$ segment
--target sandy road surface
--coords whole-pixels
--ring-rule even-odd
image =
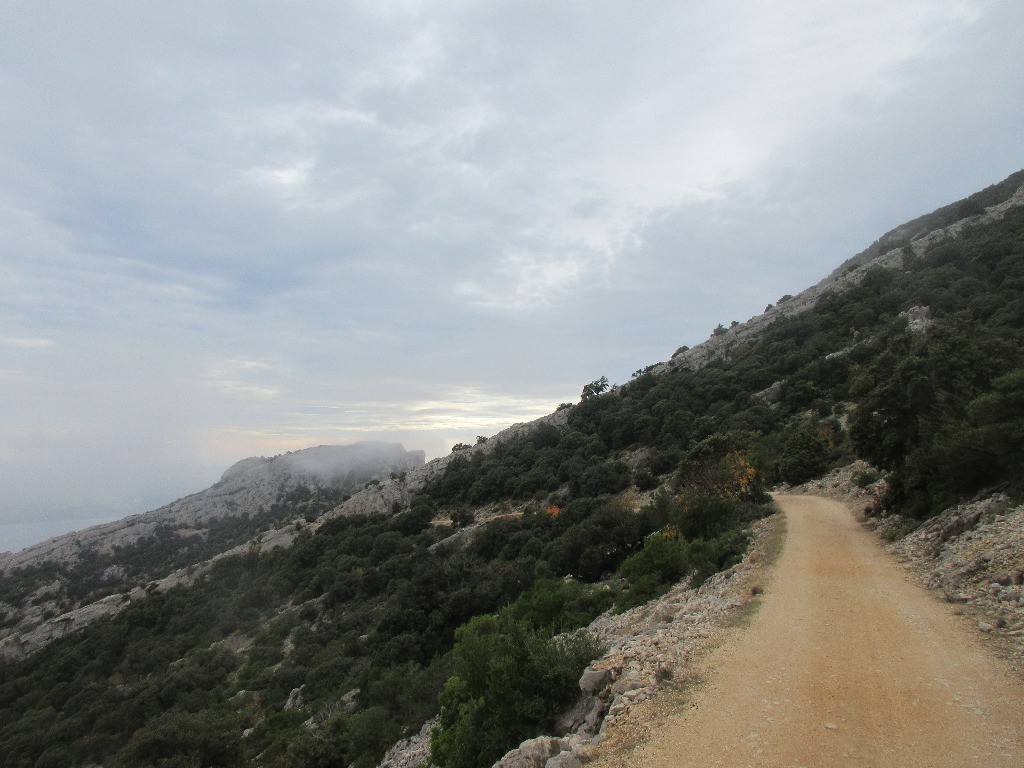
[[[706,683],[696,692],[688,709],[659,724],[651,739],[634,753],[628,763],[638,766],[774,766],[820,768],[839,766],[921,767],[1024,766],[1024,687],[1005,663],[989,655],[969,626],[918,586],[911,583],[841,503],[810,496],[778,496],[788,524],[787,542],[754,622],[707,658]]]

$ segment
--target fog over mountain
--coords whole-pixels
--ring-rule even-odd
[[[154,508],[211,485],[238,458],[368,439],[399,443],[433,457],[578,398],[582,384],[602,375],[621,383],[636,369],[706,339],[717,322],[744,321],[798,286],[813,284],[883,231],[994,182],[1024,165],[1024,20],[1013,0],[942,0],[926,3],[866,1],[825,8],[809,2],[755,3],[539,4],[357,2],[329,7],[299,2],[282,11],[234,2],[206,5],[69,6],[45,1],[6,8],[0,69],[0,550],[14,550],[57,534]]]

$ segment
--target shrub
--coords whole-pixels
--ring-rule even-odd
[[[633,481],[637,488],[642,491],[652,490],[658,487],[659,483],[658,478],[653,475],[650,469],[646,467],[642,467],[634,472]]]
[[[779,471],[783,480],[792,485],[797,485],[822,474],[828,467],[829,445],[812,423],[803,423],[792,429],[785,440],[783,454],[779,463]]]
[[[879,479],[879,473],[873,469],[859,471],[852,476],[853,483],[860,488],[865,488],[875,482]]]
[[[907,518],[884,530],[882,537],[888,541],[893,542],[904,538],[912,533],[921,525],[921,521],[910,518]]]
[[[448,680],[440,697],[441,710],[440,724],[431,737],[431,763],[442,768],[475,768],[493,763],[522,740],[548,728],[554,719],[578,694],[577,682],[584,667],[602,651],[599,644],[585,632],[553,638],[544,631],[531,629],[526,622],[486,615],[476,617],[457,630],[454,652],[454,674]]]

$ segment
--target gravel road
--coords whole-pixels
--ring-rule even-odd
[[[695,689],[685,710],[652,725],[651,737],[631,755],[631,766],[774,766],[820,768],[843,766],[943,767],[984,766],[1024,766],[1024,684],[1007,663],[983,646],[980,634],[905,575],[841,503],[815,496],[776,496],[787,519],[788,537],[756,618],[707,657],[702,675],[705,682]]]

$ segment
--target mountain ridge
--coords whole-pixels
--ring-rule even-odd
[[[776,320],[809,311],[826,292],[846,290],[860,283],[871,268],[898,269],[903,266],[908,246],[917,257],[937,243],[947,239],[954,239],[967,229],[1001,219],[1011,208],[1024,206],[1024,169],[977,193],[892,229],[863,251],[848,259],[819,282],[795,295],[781,297],[775,305],[769,305],[765,311],[727,329],[720,325],[721,332],[691,348],[680,349],[666,361],[650,365],[644,370],[657,375],[680,368],[698,369],[715,360],[726,360],[731,349],[757,339]],[[150,511],[53,537],[15,552],[0,552],[0,571],[29,564],[18,559],[22,554],[60,540],[86,537],[89,532],[115,530],[125,522],[145,519],[163,511],[181,509],[187,501],[207,494],[251,467],[300,454],[307,455],[347,446],[320,446],[273,457],[249,457],[240,460],[225,470],[219,482],[208,488]],[[557,411],[528,422],[516,423],[480,444],[466,448],[470,452],[491,450],[496,444],[541,424],[562,424],[565,413]],[[404,469],[419,470],[407,487],[418,491],[417,480],[424,480],[444,469],[455,453],[426,462],[423,450],[407,452],[421,455],[421,461]],[[387,511],[379,503],[366,498],[356,501],[354,496],[383,497],[387,495],[367,489],[353,496],[353,505],[361,510]],[[947,219],[954,212],[973,211],[992,195],[1008,189],[1011,193],[978,211],[956,219]],[[921,226],[939,224],[921,232]],[[354,445],[371,445],[365,441]],[[386,500],[388,505],[396,499]]]
[[[35,570],[40,576],[31,583],[32,605],[22,610],[1,599],[0,655],[20,656],[39,649],[52,640],[78,630],[97,619],[117,612],[130,601],[120,596],[144,597],[146,584],[159,591],[188,582],[184,571],[251,546],[254,541],[271,537],[277,546],[285,541],[273,529],[280,515],[273,515],[274,506],[303,489],[332,498],[341,493],[351,493],[367,482],[379,482],[390,475],[421,467],[426,460],[423,450],[406,451],[400,444],[365,441],[343,446],[319,446],[270,457],[250,457],[234,463],[213,486],[155,509],[52,538],[19,551],[0,555],[0,576]],[[225,539],[225,547],[208,558],[175,558],[164,568],[146,562],[143,574],[129,574],[117,561],[127,548],[138,547],[140,542],[165,539],[170,546],[176,538],[182,546],[195,545],[208,536],[212,525],[224,528],[230,520],[237,530]],[[67,598],[69,571],[84,560],[110,562],[96,580],[99,599],[76,600]]]
[[[342,480],[345,472],[358,470],[359,465],[346,464],[345,455],[350,449],[371,450],[386,471],[404,471],[423,464],[426,456],[422,450],[407,451],[398,444],[363,442],[339,446],[323,445],[270,457],[249,457],[238,461],[225,470],[218,482],[207,488],[151,510],[53,537],[15,552],[0,552],[0,571],[21,567],[51,556],[63,559],[73,556],[78,547],[89,546],[106,552],[150,534],[163,523],[197,523],[205,519],[233,514],[240,508],[251,513],[260,504],[269,503],[270,491],[289,490],[306,479]],[[232,497],[247,488],[253,492],[250,498],[232,501]],[[268,488],[271,483],[277,483],[273,489]],[[332,471],[341,474],[332,478]]]
[[[965,231],[1002,219],[1010,209],[1024,205],[1024,169],[971,196],[893,229],[814,285],[793,296],[785,296],[762,313],[729,328],[718,326],[707,340],[691,348],[683,348],[666,361],[647,366],[645,372],[658,376],[682,369],[696,371],[716,361],[727,361],[735,350],[756,342],[779,320],[800,315],[814,308],[823,295],[845,292],[858,285],[873,269],[900,270],[909,255],[919,256],[938,243],[959,237]],[[0,574],[50,561],[72,563],[85,548],[110,553],[117,546],[130,545],[169,523],[201,526],[202,520],[237,513],[238,501],[234,496],[250,486],[241,506],[251,515],[255,507],[270,502],[270,492],[293,489],[303,476],[328,477],[343,464],[332,465],[329,454],[343,455],[349,446],[321,446],[271,457],[247,457],[230,466],[215,485],[156,509],[50,539],[17,552],[0,554]],[[308,523],[312,532],[331,519],[344,515],[390,514],[396,507],[406,507],[426,484],[443,474],[453,460],[486,453],[545,424],[561,429],[566,426],[570,409],[561,409],[529,422],[515,424],[482,442],[426,462],[422,451],[408,451],[394,444],[357,443],[391,453],[395,462],[347,499]],[[126,602],[105,596],[95,602],[72,606],[55,616],[42,618],[50,608],[44,599],[34,619],[0,629],[0,643],[7,637],[6,653],[17,655],[32,651],[103,616],[118,612]],[[158,591],[192,582],[182,568],[173,568],[146,580]],[[250,546],[271,545],[264,534],[225,549],[215,557],[233,554]],[[271,489],[272,477],[281,480],[292,463],[292,479],[282,488]],[[273,535],[273,546],[287,545],[295,531]],[[123,592],[142,597],[141,584],[127,584]],[[14,628],[23,638],[19,646],[10,645]],[[9,607],[5,610],[10,618],[17,613]],[[969,215],[952,218],[962,211]]]

